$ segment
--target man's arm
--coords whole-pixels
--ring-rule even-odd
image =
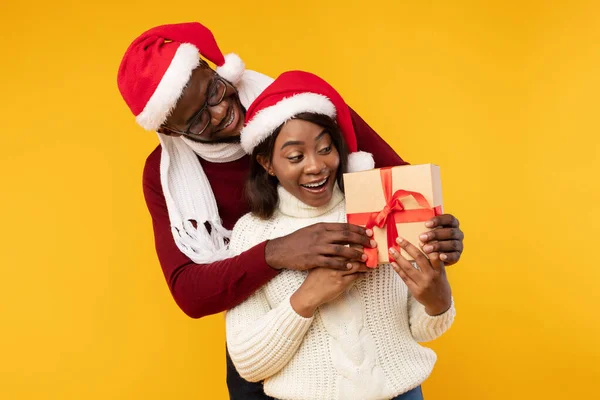
[[[166,281],[177,304],[190,317],[199,318],[229,309],[240,303],[279,273],[265,262],[265,251],[266,241],[235,257],[209,264],[196,264],[183,254],[176,245],[172,236],[167,208],[160,181],[160,175],[152,163],[147,161],[143,177],[143,187],[146,203],[152,218],[156,250]]]
[[[148,158],[144,171],[143,186],[146,202],[152,217],[156,251],[165,277],[175,301],[186,314],[193,318],[199,318],[233,308],[247,298],[276,275],[279,269],[305,270],[317,267],[340,269],[352,268],[364,263],[362,250],[345,246],[339,243],[348,243],[363,247],[371,245],[371,239],[364,228],[338,223],[318,224],[301,229],[291,234],[259,244],[235,257],[208,264],[196,264],[181,252],[175,243],[171,232],[169,216],[160,180],[159,168],[160,160],[160,148]]]

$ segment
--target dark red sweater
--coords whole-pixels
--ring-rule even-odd
[[[156,251],[165,277],[175,300],[181,309],[190,317],[197,318],[230,309],[243,301],[278,273],[266,263],[264,254],[266,241],[233,258],[209,264],[195,264],[177,248],[172,236],[167,208],[160,180],[160,168],[161,150],[159,146],[151,153],[146,162],[143,175],[143,187],[145,199],[153,221]],[[227,163],[211,163],[199,158],[201,164],[212,187],[225,229],[232,229],[238,219],[248,211],[248,206],[243,196],[243,190],[249,167],[249,158],[246,156],[236,161]],[[373,153],[376,167],[383,167],[407,164],[352,110],[352,117],[357,137],[359,150]]]

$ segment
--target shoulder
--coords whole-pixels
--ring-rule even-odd
[[[273,218],[266,220],[260,218],[249,212],[242,216],[236,223],[233,229],[233,234],[244,232],[254,232],[258,233],[264,229],[269,223]]]
[[[257,217],[253,214],[249,212],[245,214],[236,222],[236,223],[233,229],[236,230],[242,229],[249,225],[253,223],[262,221],[261,219]]]
[[[236,253],[238,253],[254,246],[255,245],[260,243],[267,239],[266,235],[267,229],[271,220],[264,220],[251,213],[247,213],[240,218],[236,223],[232,231],[230,245],[230,249]]]
[[[147,158],[145,164],[143,172],[143,178],[144,184],[152,183],[152,182],[156,181],[160,183],[160,172],[161,152],[162,150],[159,144],[150,154]]]

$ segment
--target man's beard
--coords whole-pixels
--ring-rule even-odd
[[[239,144],[241,140],[240,135],[236,135],[238,136],[232,136],[212,139],[210,140],[199,140],[195,138],[192,136],[186,136],[187,139],[195,142],[209,145],[212,144],[231,143],[235,143]]]
[[[239,136],[234,136],[219,138],[217,138],[208,143],[238,143],[238,145],[241,141],[241,137],[238,135]]]

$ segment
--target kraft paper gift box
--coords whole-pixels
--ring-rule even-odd
[[[369,257],[367,265],[372,267],[389,262],[389,248],[394,247],[409,260],[414,259],[397,246],[396,239],[399,235],[420,249],[420,234],[429,230],[424,223],[434,216],[442,214],[442,196],[439,166],[430,163],[422,165],[408,165],[344,174],[344,183],[346,203],[347,222],[371,228],[374,232],[374,238],[378,243],[377,249],[364,249]]]

